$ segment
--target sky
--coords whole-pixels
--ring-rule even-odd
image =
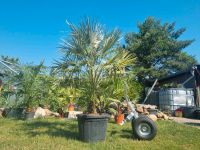
[[[77,24],[80,20],[80,19],[86,16],[91,17],[96,19],[108,29],[112,29],[116,27],[120,28],[124,35],[126,32],[138,32],[137,24],[144,21],[149,16],[155,17],[157,19],[161,20],[162,23],[169,22],[169,23],[176,22],[176,28],[186,27],[186,32],[181,36],[181,40],[190,39],[195,39],[192,45],[191,45],[183,50],[195,56],[200,63],[200,0],[98,0],[23,0],[0,0],[0,55],[6,55],[19,58],[22,63],[31,63],[38,64],[39,62],[44,60],[46,65],[49,66],[53,64],[54,60],[60,59],[61,55],[58,48],[62,38],[67,36],[69,32],[66,22],[67,21]]]

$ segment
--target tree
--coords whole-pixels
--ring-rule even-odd
[[[179,40],[179,37],[185,32],[185,28],[181,28],[175,31],[175,23],[167,23],[161,24],[161,22],[149,16],[144,22],[138,25],[139,31],[138,33],[131,32],[126,34],[125,39],[126,45],[126,49],[137,58],[136,66],[135,64],[134,69],[136,70],[137,76],[139,81],[144,84],[147,79],[153,79],[162,77],[171,74],[175,73],[178,71],[186,69],[191,66],[195,64],[196,62],[195,58],[182,51],[185,47],[190,45],[194,40]]]
[[[75,25],[70,23],[68,23],[70,30],[70,36],[64,40],[61,46],[61,50],[63,54],[63,58],[57,64],[57,69],[65,73],[71,73],[73,79],[77,79],[81,82],[80,87],[82,88],[85,101],[92,104],[92,112],[96,114],[96,109],[98,101],[102,93],[100,93],[100,86],[103,81],[107,78],[112,77],[114,71],[121,71],[128,65],[132,63],[133,59],[128,52],[117,46],[118,45],[118,41],[120,37],[120,30],[115,29],[110,32],[108,32],[97,22],[88,18],[84,19],[79,25]]]
[[[171,71],[171,73],[174,73],[182,71],[191,67],[192,65],[197,64],[197,62],[194,56],[191,56],[189,55],[185,52],[181,52],[175,55],[176,59],[168,60],[165,64],[165,68],[168,68],[169,71]]]

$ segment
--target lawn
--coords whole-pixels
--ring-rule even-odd
[[[127,125],[121,126],[117,125],[111,121],[109,122],[107,132],[106,141],[92,144],[82,142],[78,140],[77,120],[48,119],[44,119],[28,121],[9,119],[0,119],[0,149],[12,150],[17,149],[48,149],[58,149],[85,150],[90,149],[99,150],[97,149],[108,150],[114,149],[141,150],[145,149],[152,150],[166,150],[177,149],[179,150],[200,149],[200,129],[182,124],[178,124],[171,121],[161,121],[157,122],[158,129],[158,133],[155,139],[151,141],[139,141],[135,139],[132,139],[132,131],[130,123],[125,124]]]

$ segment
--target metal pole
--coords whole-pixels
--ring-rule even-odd
[[[151,93],[156,84],[158,80],[157,78],[154,82],[153,86],[151,88],[149,92],[148,90],[148,92],[145,99],[144,99],[143,103],[144,105],[147,99]]]
[[[0,63],[4,66],[6,67],[13,72],[17,74],[19,73],[17,71],[13,69],[2,61],[0,59]]]

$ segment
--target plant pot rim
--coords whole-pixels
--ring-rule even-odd
[[[110,118],[110,116],[106,114],[100,114],[102,115],[98,114],[78,114],[77,116],[78,118],[91,119],[100,119],[107,118],[105,119]]]
[[[33,111],[27,111],[29,112],[25,111],[25,114],[32,113],[36,113]]]

